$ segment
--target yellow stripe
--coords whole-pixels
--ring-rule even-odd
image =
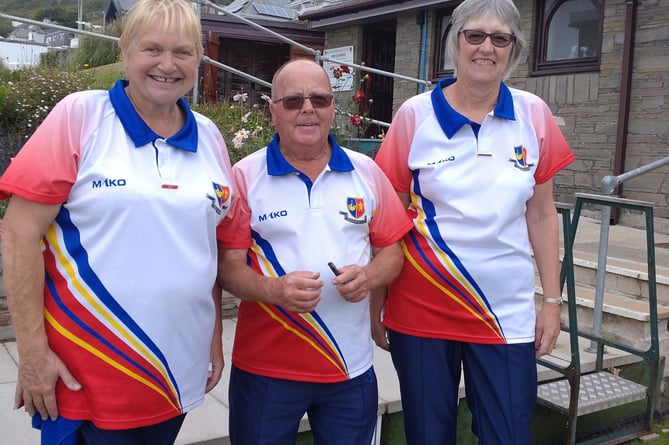
[[[442,250],[438,248],[431,247],[432,251],[441,261],[451,273],[452,276],[463,286],[481,307],[486,307],[485,303],[477,291],[455,266],[449,256]],[[428,243],[431,246],[436,245],[424,224],[426,218],[422,207],[416,206],[414,202],[414,205],[418,211],[420,218],[417,220],[421,221],[417,228],[419,232]],[[417,199],[416,195],[412,195],[412,199]]]
[[[342,372],[343,375],[348,375],[347,371],[344,369],[343,365],[336,362],[312,340],[288,324],[282,319],[275,314],[265,303],[259,302],[258,303],[270,316],[281,324],[287,330],[293,333],[313,347],[316,351],[322,355],[329,361],[338,369]]]
[[[273,277],[277,276],[271,264],[263,254],[262,256],[262,250],[254,241],[251,247],[251,251],[254,252],[257,259],[267,275],[265,276]]]
[[[323,340],[325,340],[332,350],[335,351],[336,347],[332,341],[328,336],[321,326],[310,313],[304,313],[299,315],[309,323],[310,327],[311,326],[318,332]]]
[[[78,337],[64,327],[45,309],[45,318],[52,327],[63,336],[92,354],[128,376],[152,389],[163,397],[176,411],[180,413],[181,409],[175,405],[166,393],[162,389],[143,377],[134,372],[111,358]]]
[[[500,338],[502,338],[500,331],[487,320],[485,319],[477,312],[454,294],[447,288],[438,282],[431,276],[418,264],[414,258],[410,256],[405,243],[402,243],[402,247],[406,257],[418,272],[426,279],[450,298],[485,324],[494,334]]]
[[[293,333],[310,345],[329,361],[345,375],[348,375],[342,360],[339,364],[331,357],[316,343],[308,337],[288,324],[274,313],[265,303],[257,302],[271,317],[277,321],[287,330]],[[263,266],[267,277],[277,277],[277,276],[271,264],[262,253],[262,251],[256,243],[254,242],[251,248],[259,262]],[[330,346],[333,352],[336,352],[336,349],[331,341],[322,329],[310,314],[300,314],[320,335]]]
[[[101,317],[102,317],[124,338],[148,361],[161,373],[163,378],[170,387],[171,392],[177,394],[172,382],[168,377],[167,371],[161,362],[157,360],[150,350],[144,345],[137,341],[136,337],[123,325],[103,306],[90,294],[85,286],[78,280],[78,276],[64,254],[58,241],[55,227],[52,225],[45,235],[52,248],[55,252],[59,262],[66,271],[72,285],[87,302],[96,309]]]

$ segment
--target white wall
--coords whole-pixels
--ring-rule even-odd
[[[0,41],[0,59],[4,66],[12,70],[39,65],[40,59],[40,54],[47,52],[48,48],[45,46],[39,45],[35,45],[25,42],[14,42]]]

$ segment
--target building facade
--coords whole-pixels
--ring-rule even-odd
[[[669,100],[669,35],[669,0],[515,0],[523,19],[524,31],[530,46],[507,84],[535,93],[545,100],[561,123],[561,127],[578,159],[555,178],[555,200],[561,202],[573,202],[575,192],[601,193],[603,177],[617,175],[669,157],[669,116],[664,109]],[[410,0],[398,2],[385,0],[349,0],[305,9],[299,16],[313,29],[325,32],[325,49],[353,45],[355,62],[414,78],[435,82],[441,77],[453,74],[452,65],[444,55],[444,39],[449,30],[449,15],[461,1]],[[615,190],[618,196],[654,203],[655,231],[669,234],[669,166],[666,165],[625,182]],[[387,121],[403,101],[430,86],[402,79],[389,80],[392,97],[386,109],[376,109],[371,117]],[[643,215],[623,211],[614,213],[614,222],[643,228]],[[585,215],[596,216],[598,209],[585,210]]]

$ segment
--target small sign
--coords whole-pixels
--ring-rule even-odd
[[[348,46],[337,48],[325,49],[323,53],[326,57],[337,60],[337,62],[324,61],[323,66],[330,79],[330,82],[334,91],[349,91],[353,89],[353,76],[354,72],[353,67],[348,66],[348,69],[341,69],[341,66],[347,63],[354,63],[354,50],[353,46]]]

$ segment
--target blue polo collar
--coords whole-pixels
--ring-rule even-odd
[[[464,125],[472,124],[472,121],[454,110],[446,100],[442,92],[443,88],[456,82],[457,78],[445,78],[440,81],[431,93],[431,101],[436,114],[437,119],[443,131],[450,140]],[[510,91],[504,83],[501,83],[497,103],[493,112],[494,116],[510,120],[515,120],[515,115],[512,96]]]
[[[136,147],[141,147],[158,139],[163,139],[163,137],[154,132],[143,120],[134,108],[127,95],[125,89],[129,82],[124,79],[119,79],[109,91],[109,95],[112,105],[126,132],[131,138]],[[166,140],[167,143],[181,149],[192,152],[197,152],[198,132],[194,116],[183,97],[178,99],[177,104],[185,113],[186,121],[183,127],[174,135]]]
[[[279,176],[299,171],[287,161],[281,152],[279,146],[279,136],[276,132],[267,147],[267,162],[269,175]],[[353,165],[349,158],[342,148],[338,145],[333,136],[329,133],[328,140],[332,150],[331,158],[328,163],[331,170],[344,172],[354,170]]]

